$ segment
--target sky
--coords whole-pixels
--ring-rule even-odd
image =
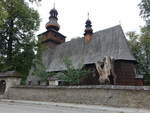
[[[101,30],[121,24],[122,27],[125,33],[129,31],[134,31],[139,32],[140,30],[140,26],[144,26],[144,22],[143,20],[139,15],[140,11],[137,5],[139,4],[141,0],[42,0],[42,1],[39,6],[35,5],[36,4],[33,5],[35,9],[37,9],[40,15],[41,21],[39,31],[35,34],[39,34],[45,31],[46,31],[45,25],[48,21],[49,16],[49,12],[53,7],[55,2],[55,8],[57,9],[58,13],[58,22],[60,26],[60,28],[59,32],[66,36],[68,41],[69,40],[78,37],[82,37],[84,33],[85,26],[85,22],[87,19],[88,11],[89,13],[89,17],[92,23],[92,27],[94,32]]]

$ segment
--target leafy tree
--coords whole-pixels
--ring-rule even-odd
[[[132,51],[138,62],[138,73],[145,74],[147,75],[150,74],[150,46],[149,29],[146,25],[145,27],[141,28],[141,33],[142,34],[138,35],[134,32],[128,32],[127,34],[129,37],[129,45],[132,50]]]
[[[3,1],[0,1],[0,27],[2,27],[2,25],[7,16],[7,12],[5,10],[3,4],[4,6]],[[1,31],[0,30],[0,32],[1,32]]]
[[[28,4],[24,1],[26,0],[1,0],[0,3],[0,4],[2,11],[0,12],[0,16],[1,15],[6,15],[3,17],[1,16],[0,19],[1,24],[0,25],[0,60],[0,71],[15,70],[20,72],[24,75],[27,75],[32,63],[32,59],[34,58],[35,54],[35,49],[36,43],[34,35],[34,33],[37,29],[38,31],[39,23],[40,21],[38,12],[28,6]]]
[[[137,32],[128,32],[127,35],[129,38],[128,42],[129,44],[130,49],[131,47],[132,52],[136,59],[138,63],[137,70],[138,73],[142,73],[142,67],[143,69],[142,65],[143,66],[142,62],[143,58],[141,54],[141,45],[139,39],[140,36],[137,34],[135,33]]]
[[[46,71],[46,68],[42,61],[42,52],[47,48],[45,46],[40,43],[40,40],[38,43],[37,49],[37,53],[34,59],[33,60],[33,65],[32,66],[34,70],[33,76],[34,75],[40,78],[42,80],[40,81],[46,82],[47,81],[49,76],[54,74],[52,73],[50,73]]]
[[[140,14],[144,19],[146,23],[145,28],[144,26],[141,30],[142,32],[140,41],[141,45],[142,45],[140,50],[142,55],[141,54],[141,58],[144,59],[140,62],[142,67],[143,67],[142,72],[145,74],[144,79],[145,84],[150,84],[150,76],[146,76],[149,75],[150,75],[150,0],[141,0],[141,3],[139,5],[140,10],[141,10]]]
[[[135,57],[138,58],[139,54],[140,44],[139,39],[139,35],[136,34],[136,32],[128,32],[127,35],[129,38],[129,42],[128,40],[129,45],[132,50]]]
[[[150,22],[150,0],[142,0],[140,4],[139,5],[139,6],[141,10],[140,14],[146,21]]]
[[[150,31],[149,26],[146,26],[142,28],[141,31],[142,33],[140,38],[141,46],[141,53],[143,57],[144,61],[143,60],[143,64],[145,64],[144,72],[145,74],[149,74],[150,76]]]
[[[90,71],[83,69],[80,67],[79,69],[75,69],[75,68],[72,63],[72,61],[68,58],[64,58],[64,64],[66,65],[67,69],[66,71],[62,72],[63,73],[59,76],[59,80],[60,79],[70,84],[71,85],[75,85],[80,84],[80,82],[81,78],[82,78],[89,73],[90,73]]]
[[[44,82],[48,80],[49,74],[50,73],[46,72],[46,68],[45,67],[41,61],[42,60],[36,59],[34,59],[33,62],[34,63],[33,66],[34,70],[33,75],[34,75],[40,78],[42,82],[43,81]]]

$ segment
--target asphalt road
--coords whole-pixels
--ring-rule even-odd
[[[132,110],[134,111],[129,111],[125,110],[125,112],[122,108],[122,110],[112,109],[107,110],[105,109],[101,109],[97,107],[89,107],[85,105],[84,107],[80,106],[82,107],[70,107],[66,106],[62,107],[64,106],[54,105],[44,105],[29,103],[23,103],[7,102],[0,102],[0,113],[150,113],[150,112],[145,112],[141,111],[139,112]]]
[[[10,103],[2,103],[4,102],[0,103],[0,113],[115,113],[113,112],[109,112],[97,110],[79,108],[69,107],[56,106],[50,105],[52,106],[44,105],[30,104]]]

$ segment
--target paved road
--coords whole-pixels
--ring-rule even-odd
[[[114,108],[114,109],[112,108],[107,110],[102,108],[84,105],[83,107],[81,104],[81,107],[77,106],[64,106],[64,107],[62,106],[49,104],[43,105],[45,104],[40,104],[26,103],[10,102],[0,102],[0,113],[150,113],[150,112],[145,111],[141,111],[131,110],[130,111],[121,109],[120,108],[118,109]]]

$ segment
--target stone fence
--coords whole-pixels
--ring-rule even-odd
[[[150,86],[122,86],[104,85],[98,85],[94,86],[20,86],[9,88],[9,89],[5,94],[5,98],[10,99],[29,100],[54,102],[71,103],[89,104],[102,105],[112,106],[119,107],[128,107],[143,108],[150,109]]]

